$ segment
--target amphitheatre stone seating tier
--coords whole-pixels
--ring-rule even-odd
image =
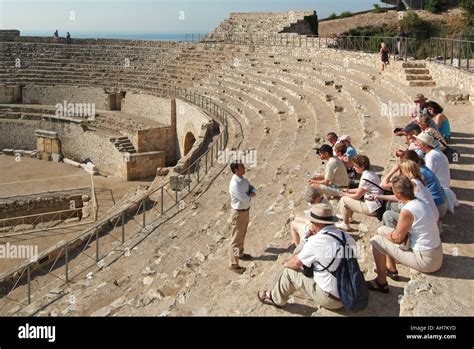
[[[0,41],[13,41],[19,37],[20,35],[20,31],[18,30],[0,30]]]
[[[209,73],[213,68],[232,57],[232,52],[213,50],[207,50],[202,46],[181,45],[161,46],[157,45],[145,46],[127,45],[127,41],[120,45],[76,45],[46,44],[26,42],[22,43],[0,42],[0,82],[9,85],[30,85],[34,84],[42,86],[55,85],[69,85],[87,87],[102,87],[111,92],[116,91],[130,90],[135,92],[152,91],[160,87],[187,86],[192,86],[195,81]],[[0,88],[0,101],[4,93]],[[14,92],[8,92],[10,96]]]
[[[316,20],[311,23],[312,28],[305,27],[306,34],[317,34],[317,17],[315,11],[292,11],[288,12],[260,13],[231,13],[229,18],[222,22],[209,36],[209,38],[214,36],[238,34],[261,34],[259,33],[274,34],[279,33],[290,27],[293,24],[304,21],[307,18],[316,18]]]

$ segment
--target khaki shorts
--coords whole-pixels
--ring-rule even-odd
[[[423,251],[404,250],[400,249],[399,245],[390,241],[382,235],[377,235],[371,238],[371,246],[381,253],[389,256],[399,261],[400,263],[420,272],[425,273],[430,273],[438,271],[441,268],[443,260],[443,254],[442,245],[434,249]]]
[[[324,194],[328,196],[332,196],[339,197],[340,193],[341,192],[343,188],[342,187],[338,187],[333,184],[329,185],[320,184],[319,186],[321,190],[323,193]]]

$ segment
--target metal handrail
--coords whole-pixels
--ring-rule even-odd
[[[469,72],[474,72],[474,66],[471,61],[474,57],[474,41],[468,40],[445,38],[434,37],[430,39],[429,61],[445,65],[448,65],[455,68]]]

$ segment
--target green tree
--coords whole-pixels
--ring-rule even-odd
[[[464,11],[464,17],[466,21],[466,25],[469,26],[474,26],[474,0],[461,0],[460,5],[460,6]]]
[[[427,4],[425,6],[425,10],[426,10],[433,13],[438,13],[447,9],[448,5],[447,7],[448,3],[445,1],[447,0],[429,0]]]
[[[348,11],[345,11],[341,13],[339,17],[340,18],[344,18],[351,17],[353,16],[352,12]]]

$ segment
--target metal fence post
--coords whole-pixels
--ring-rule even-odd
[[[179,197],[178,196],[178,190],[179,180],[177,176],[173,177],[175,178],[175,202],[177,205]]]
[[[69,244],[66,244],[65,249],[65,279],[66,283],[69,283]]]
[[[213,155],[214,145],[212,145],[211,148],[211,169],[213,166]]]
[[[445,42],[444,49],[444,64],[446,64],[447,47],[447,42],[445,39],[444,44]]]
[[[164,193],[164,188],[165,187],[161,186],[161,200],[160,198],[161,204],[161,208],[160,212],[162,216],[164,212],[164,199],[163,195]]]
[[[433,38],[430,38],[429,49],[429,60],[431,63],[432,59],[432,42]]]
[[[96,260],[98,263],[99,259],[99,233],[98,235],[99,231],[97,227],[96,229]]]
[[[454,42],[451,42],[451,66],[453,65],[454,59]]]
[[[122,245],[125,241],[125,212],[126,211],[122,212],[121,217],[121,222],[122,224],[121,229],[122,241]]]
[[[190,172],[191,174],[191,169],[188,169],[187,173],[188,181],[188,194],[191,190],[191,177]]]
[[[145,197],[142,201],[142,205],[143,209],[142,207],[143,217],[143,223],[142,227],[144,228],[146,225],[146,199]]]
[[[27,284],[28,300],[28,304],[31,304],[31,268],[30,270],[31,266],[32,265],[28,264],[27,269]]]

